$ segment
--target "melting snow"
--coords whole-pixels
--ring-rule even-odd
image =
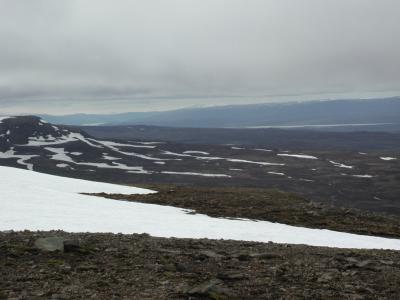
[[[295,154],[277,154],[278,156],[293,157],[297,158],[312,159],[318,159],[317,157],[309,155]]]
[[[65,135],[55,138],[50,135],[49,134],[46,138],[41,136],[37,137],[30,137],[27,144],[20,146],[40,146],[57,145],[66,143],[79,141],[79,140],[93,147],[100,148],[102,148],[102,146],[93,144],[81,134],[79,133],[75,133],[71,132],[67,135]]]
[[[159,161],[165,160],[166,159],[157,158],[133,152],[128,152],[120,151],[115,145],[116,143],[108,141],[95,141],[105,146],[114,151],[124,155],[137,157],[140,158],[148,160]],[[90,139],[94,141],[96,140]]]
[[[179,175],[184,175],[195,176],[212,177],[225,177],[229,178],[231,177],[230,175],[222,174],[210,174],[204,173],[186,172],[181,172],[165,171],[160,172],[164,174]]]
[[[57,164],[56,167],[63,168],[69,167],[69,165],[64,163],[59,163],[61,164]]]
[[[103,154],[103,158],[107,160],[119,160],[122,158],[118,158],[110,156]]]
[[[187,150],[189,151],[184,151],[183,154],[196,154],[205,155],[209,155],[210,153],[202,151]]]
[[[131,187],[62,177],[5,167],[0,167],[0,188],[2,192],[0,216],[0,230],[64,230],[70,232],[108,232],[129,234],[134,233],[145,233],[161,237],[195,238],[225,239],[298,244],[304,244],[318,246],[349,248],[372,248],[400,250],[400,240],[385,238],[352,234],[327,230],[311,229],[263,221],[241,220],[233,220],[221,218],[214,218],[199,214],[188,214],[186,210],[173,207],[114,200],[79,194],[84,193],[148,194],[153,191]]]
[[[13,151],[12,149],[5,152],[0,152],[0,159],[18,158],[17,162],[18,164],[26,166],[28,170],[33,170],[33,164],[25,162],[28,160],[29,160],[34,157],[36,157],[39,155],[16,155],[14,149]]]
[[[268,172],[268,174],[277,175],[281,176],[285,176],[285,174],[284,173],[276,172]]]
[[[79,156],[83,154],[82,152],[70,152],[70,154],[75,156]]]
[[[345,168],[352,169],[353,167],[354,166],[347,165],[340,163],[332,161],[328,161],[336,167]]]
[[[65,152],[64,148],[56,148],[46,147],[45,149],[49,151],[54,153],[51,158],[53,160],[63,161],[75,164],[77,165],[92,166],[99,168],[114,169],[118,169],[122,170],[131,171],[130,173],[135,172],[133,173],[148,174],[152,172],[148,171],[147,171],[142,168],[144,167],[138,166],[128,166],[124,164],[113,162],[113,166],[105,163],[82,162],[75,162],[72,158],[67,155],[67,152]]]
[[[162,154],[167,155],[175,156],[180,157],[196,157],[189,154],[185,154],[177,153],[169,151],[162,151]]]
[[[183,154],[167,151],[163,151],[164,154],[168,155],[172,155],[180,157],[191,157],[200,160],[224,160],[230,162],[241,163],[256,164],[260,165],[277,166],[283,166],[286,164],[280,163],[274,163],[266,162],[252,161],[240,159],[232,159],[220,157],[200,156],[196,156],[188,154]]]
[[[395,160],[398,158],[390,157],[380,157],[381,160],[389,161],[391,160]]]
[[[252,150],[259,151],[271,152],[274,150],[266,149],[257,148]]]
[[[351,176],[359,178],[371,178],[375,176],[364,174],[366,175],[351,175]]]
[[[264,165],[279,166],[283,166],[286,164],[279,163],[275,163],[263,162],[253,161],[238,159],[226,159],[226,161],[232,162],[245,163],[253,164]]]
[[[148,145],[154,145],[161,144],[165,144],[165,142],[145,142],[131,141],[139,144]]]

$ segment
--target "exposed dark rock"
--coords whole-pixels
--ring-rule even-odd
[[[64,251],[67,252],[79,252],[80,248],[80,245],[78,240],[64,240],[63,245],[64,243]]]

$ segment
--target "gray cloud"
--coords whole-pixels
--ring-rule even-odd
[[[398,23],[400,15],[400,2],[396,0],[204,0],[144,0],[140,1],[70,0],[0,0],[0,110],[8,112],[44,112],[59,113],[79,111],[108,112],[127,110],[155,110],[197,105],[261,102],[333,97],[366,97],[380,95],[400,94],[400,27]],[[61,103],[69,104],[70,108],[59,109]]]

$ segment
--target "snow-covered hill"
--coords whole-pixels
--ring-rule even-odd
[[[326,230],[310,229],[263,221],[237,220],[214,218],[198,214],[188,214],[188,211],[173,207],[155,205],[112,200],[99,197],[78,194],[83,192],[88,193],[100,192],[130,194],[146,194],[154,191],[131,187],[67,178],[7,167],[0,167],[0,188],[1,192],[0,205],[0,230],[46,230],[59,229],[72,232],[148,233],[155,236],[164,237],[197,238],[227,239],[266,242],[271,241],[281,243],[304,244],[319,246],[350,248],[372,248],[395,249],[400,250],[400,240],[357,235]]]

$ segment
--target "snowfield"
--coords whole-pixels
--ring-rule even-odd
[[[148,194],[154,191],[139,188],[61,177],[8,167],[0,167],[0,230],[46,230],[59,229],[72,232],[148,233],[154,236],[163,237],[223,239],[284,243],[347,248],[379,248],[400,250],[400,240],[358,235],[325,230],[311,229],[291,226],[263,221],[237,220],[214,218],[199,214],[188,214],[187,210],[172,207],[112,200],[99,197],[83,195],[78,193],[93,193]]]

